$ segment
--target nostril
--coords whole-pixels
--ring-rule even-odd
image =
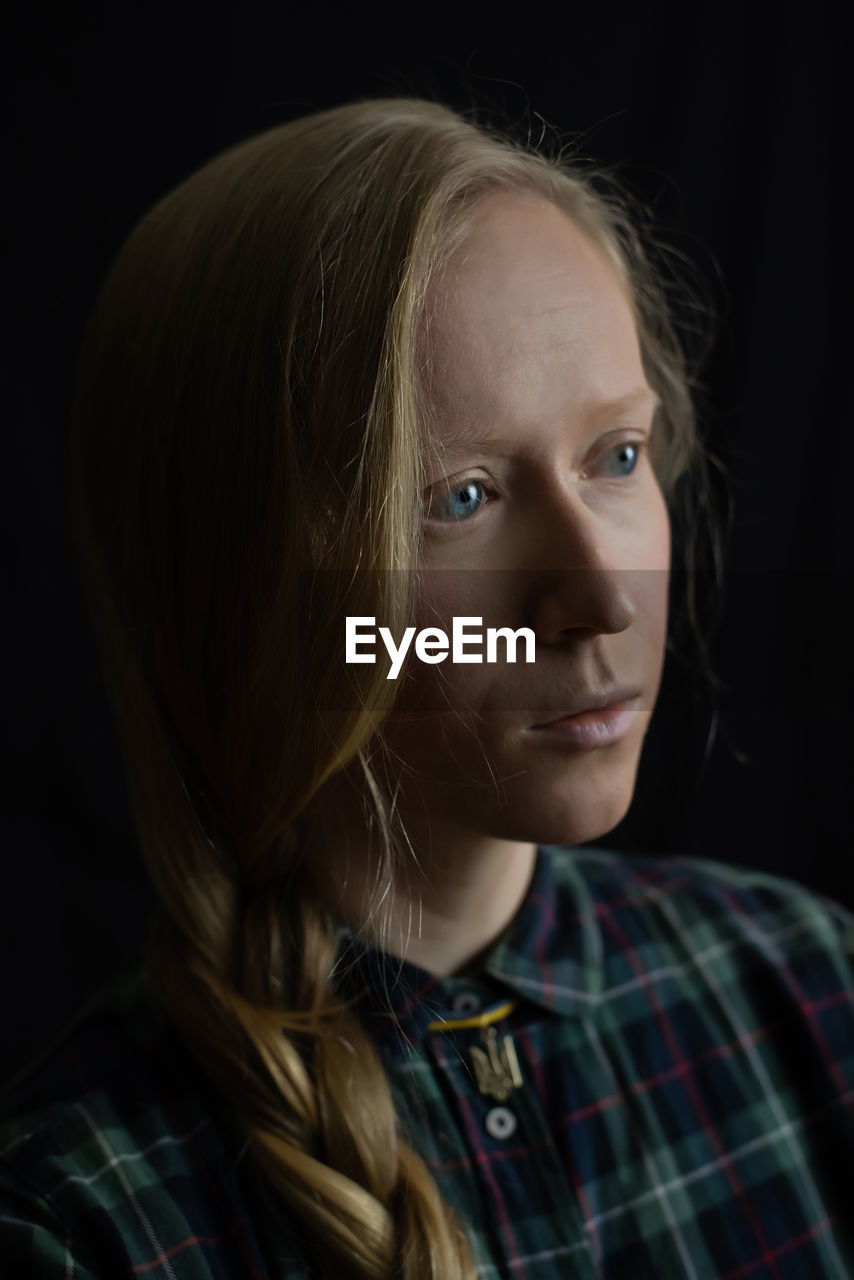
[[[630,576],[617,570],[578,570],[552,575],[541,581],[540,591],[534,604],[534,633],[542,643],[565,643],[568,638],[580,634],[615,634],[629,629],[637,617],[638,607]]]

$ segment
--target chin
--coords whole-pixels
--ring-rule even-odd
[[[628,811],[629,803],[616,808],[612,806],[608,813],[600,811],[580,814],[576,813],[566,820],[557,820],[552,823],[537,824],[538,835],[531,837],[537,844],[550,845],[565,845],[570,846],[583,845],[604,836],[617,827]]]
[[[628,811],[629,803],[617,806],[608,806],[607,810],[595,808],[576,809],[572,814],[513,819],[506,822],[496,822],[490,834],[509,841],[530,842],[540,845],[572,846],[583,845],[606,835],[620,823]]]
[[[507,793],[505,806],[495,810],[495,820],[502,828],[503,838],[555,845],[580,845],[606,835],[622,821],[629,809],[634,793],[639,753],[633,753],[630,759],[615,760],[612,768],[603,767],[604,763],[588,757],[586,763],[594,767],[584,768],[552,780],[550,785],[536,785],[531,778],[519,780],[520,785]]]

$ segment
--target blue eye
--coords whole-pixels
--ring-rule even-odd
[[[433,519],[449,521],[464,521],[484,504],[487,498],[485,485],[481,481],[471,480],[464,484],[447,489],[430,502],[428,516]]]
[[[640,450],[637,444],[630,442],[624,442],[615,448],[608,451],[604,456],[602,467],[605,474],[609,476],[627,476],[634,471],[640,456]]]

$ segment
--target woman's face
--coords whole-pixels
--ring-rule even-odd
[[[665,642],[670,548],[668,513],[647,453],[656,402],[643,371],[632,308],[604,252],[557,207],[533,193],[499,192],[484,199],[469,235],[434,284],[425,346],[435,418],[436,448],[425,440],[429,462],[421,559],[418,627],[437,626],[451,635],[454,617],[481,617],[484,636],[487,627],[530,628],[535,635],[535,661],[528,664],[520,641],[515,664],[506,662],[501,642],[496,663],[427,665],[412,654],[397,706],[382,732],[392,751],[400,810],[420,831],[426,821],[436,834],[573,844],[597,837],[615,826],[629,806],[644,736],[659,687]]]

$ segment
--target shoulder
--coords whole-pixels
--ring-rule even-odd
[[[791,1011],[808,1020],[826,1023],[834,1035],[850,1037],[846,1053],[854,1068],[854,914],[840,904],[791,879],[710,859],[638,855],[584,847],[573,849],[551,849],[557,911],[575,915],[595,937],[595,948],[601,967],[602,995],[632,983],[698,999],[722,998],[728,991],[779,1008],[788,1001]]]
[[[797,948],[798,938],[850,952],[854,949],[854,914],[841,904],[792,879],[750,868],[705,858],[626,853],[597,848],[550,849],[558,894],[564,898],[575,896],[580,879],[588,895],[588,905],[607,929],[617,930],[621,924],[639,929],[645,923],[653,936],[668,921],[671,927],[660,940],[671,943],[674,923],[694,936],[756,937],[773,934],[783,946],[790,940]]]
[[[0,1254],[15,1261],[14,1275],[128,1276],[140,1273],[197,1278],[232,1275],[267,1276],[245,1198],[239,1148],[224,1102],[214,1093],[158,1007],[140,970],[111,981],[77,1016],[43,1056],[6,1086],[0,1102]]]

